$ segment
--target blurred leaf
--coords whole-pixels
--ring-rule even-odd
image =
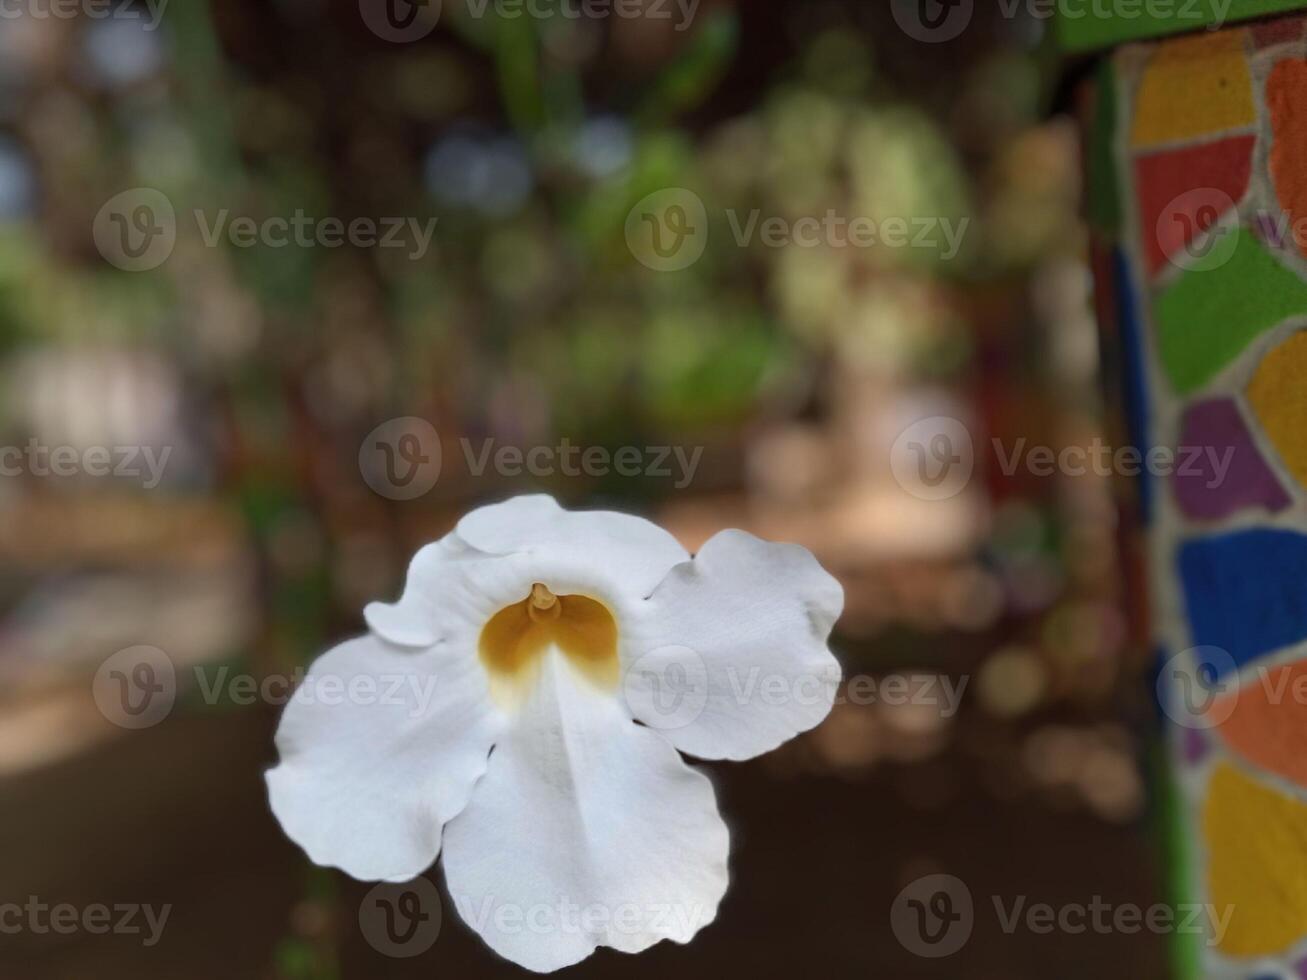
[[[320,949],[308,941],[297,938],[282,939],[276,948],[274,955],[279,980],[337,980],[341,972]]]
[[[718,7],[709,14],[692,33],[684,48],[658,77],[634,115],[643,126],[651,127],[702,103],[724,75],[737,50],[739,29],[737,17],[733,9]]]
[[[500,90],[508,116],[518,130],[527,131],[538,129],[544,124],[546,116],[539,74],[538,39],[537,28],[533,19],[528,17],[498,18],[495,47],[495,61]]]

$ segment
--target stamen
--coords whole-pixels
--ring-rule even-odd
[[[557,619],[561,613],[561,607],[557,598],[543,583],[535,583],[532,587],[528,605],[528,612],[533,621],[540,622]]]

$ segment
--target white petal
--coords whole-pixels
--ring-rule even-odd
[[[727,885],[728,832],[718,813],[712,785],[704,775],[688,767],[665,738],[630,721],[618,699],[591,686],[552,650],[542,667],[539,686],[496,749],[468,807],[447,826],[443,863],[449,892],[461,917],[499,954],[533,971],[548,972],[581,961],[600,944],[635,953],[666,937],[684,943],[713,918]]]
[[[420,549],[410,564],[402,598],[396,603],[371,602],[365,607],[364,615],[369,627],[382,638],[404,646],[427,647],[435,644],[446,633],[446,621],[453,612],[449,602],[456,597],[450,586],[462,573],[463,563],[487,556],[472,549],[453,532],[443,538]]]
[[[806,549],[796,545],[765,542],[740,530],[728,530],[711,537],[693,561],[676,566],[644,605],[633,639],[625,648],[624,693],[633,715],[668,738],[678,749],[700,758],[741,760],[754,757],[817,725],[830,711],[841,675],[840,666],[827,648],[828,635],[843,606],[843,590]]]
[[[551,564],[573,569],[593,569],[593,573],[608,578],[629,600],[646,598],[672,567],[690,556],[671,534],[643,518],[612,511],[566,511],[547,495],[520,496],[472,511],[459,522],[455,533],[469,545],[482,552],[502,555],[522,553],[540,557]]]
[[[473,786],[485,769],[487,756],[504,718],[490,703],[484,670],[475,657],[459,656],[441,646],[421,651],[400,649],[371,636],[345,641],[317,659],[286,708],[275,736],[282,763],[267,774],[271,805],[285,832],[319,865],[335,866],[362,880],[407,880],[431,866],[440,848],[441,826],[465,807]]]
[[[504,554],[522,550],[524,543],[532,540],[537,529],[541,526],[552,522],[565,512],[552,496],[545,494],[516,496],[495,504],[486,505],[471,511],[461,518],[456,529],[459,536],[471,546],[492,554]]]
[[[534,581],[542,581],[560,594],[575,592],[592,595],[607,603],[620,617],[647,596],[672,567],[690,557],[674,537],[647,520],[615,512],[568,512],[547,495],[521,496],[474,510],[462,519],[453,533],[419,551],[411,563],[403,595],[395,604],[372,602],[364,611],[369,627],[377,634],[399,645],[425,647],[442,640],[457,645],[475,644],[478,631],[487,618],[503,606],[524,599]]]

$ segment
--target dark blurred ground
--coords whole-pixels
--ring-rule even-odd
[[[732,885],[718,918],[687,948],[661,944],[636,958],[602,950],[566,975],[660,977],[671,971],[687,976],[795,976],[819,969],[826,976],[1037,978],[1161,977],[1166,974],[1163,943],[1149,934],[1005,935],[991,897],[1053,903],[1150,904],[1158,900],[1156,855],[1137,827],[1107,825],[1069,802],[1042,799],[1017,776],[1018,760],[987,769],[977,764],[976,745],[986,734],[965,725],[948,747],[924,765],[890,764],[856,776],[805,772],[817,751],[809,735],[771,757],[743,764],[710,766],[732,834]],[[174,905],[161,943],[147,950],[137,937],[11,937],[0,954],[6,968],[31,977],[265,977],[289,926],[327,937],[339,949],[341,976],[522,976],[523,971],[492,956],[446,904],[439,941],[431,953],[408,961],[382,958],[362,939],[355,913],[369,886],[344,880],[329,912],[302,900],[304,865],[298,851],[283,837],[267,808],[261,771],[273,763],[271,714],[247,712],[187,718],[125,738],[31,776],[6,781],[1,835],[7,845],[5,879],[12,895],[38,894],[77,904],[129,900]],[[946,871],[969,883],[977,906],[975,931],[962,954],[935,962],[905,951],[890,929],[889,907],[901,887],[920,875]]]
[[[1113,935],[1010,937],[1002,932],[992,906],[981,908],[961,975],[957,958],[931,963],[905,952],[889,928],[888,903],[910,877],[945,869],[980,888],[1057,904],[1099,896],[1111,903],[1154,901],[1154,864],[1145,841],[1128,828],[1110,828],[1085,815],[1032,806],[1026,798],[996,799],[971,775],[964,754],[956,750],[933,762],[930,778],[955,778],[949,801],[908,808],[901,801],[913,773],[898,766],[857,781],[811,775],[777,777],[767,761],[712,768],[721,806],[732,828],[732,887],[717,920],[688,947],[659,946],[635,958],[602,951],[567,975],[661,977],[672,971],[687,976],[794,976],[818,969],[826,976],[1037,978],[1051,975],[1098,980],[1111,970],[1130,977],[1164,976],[1162,949],[1154,937]],[[273,761],[268,751],[271,720],[232,716],[191,720],[133,741],[130,753],[107,750],[6,786],[5,840],[39,842],[5,873],[19,895],[30,889],[76,903],[131,899],[175,905],[162,942],[146,950],[131,936],[5,943],[7,967],[31,977],[264,977],[298,899],[301,860],[268,814],[259,770]],[[384,959],[366,945],[349,915],[368,888],[351,882],[343,887],[340,918],[327,926],[340,940],[344,976],[415,977],[437,975],[522,976],[524,971],[494,958],[447,908],[436,953],[410,961]]]

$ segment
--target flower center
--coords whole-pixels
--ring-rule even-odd
[[[551,647],[555,648],[596,685],[609,690],[616,688],[619,677],[616,621],[606,606],[597,600],[580,594],[556,595],[541,583],[534,583],[527,598],[502,609],[489,619],[479,635],[479,656],[491,679],[491,693],[501,704],[518,705],[529,692],[542,656]]]

